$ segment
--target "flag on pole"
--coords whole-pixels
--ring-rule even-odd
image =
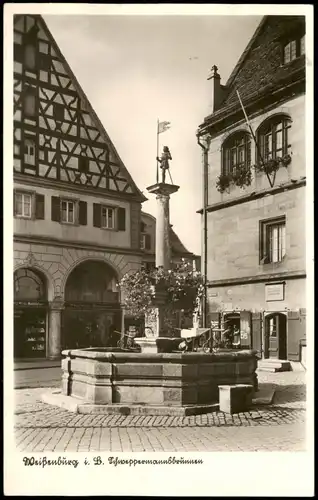
[[[165,121],[158,123],[158,134],[162,133],[169,129],[171,127],[171,123],[168,121]]]

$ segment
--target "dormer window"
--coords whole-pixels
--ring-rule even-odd
[[[246,169],[250,166],[251,160],[251,141],[250,136],[247,132],[243,131],[244,132],[237,132],[233,134],[227,139],[225,141],[222,148],[223,156],[222,167],[223,165],[223,174],[226,175],[232,174],[239,169]]]
[[[298,37],[288,41],[284,46],[284,64],[287,64],[296,59],[302,55],[305,54],[305,35],[301,36],[303,37]]]

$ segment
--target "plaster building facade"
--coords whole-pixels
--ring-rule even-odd
[[[146,199],[138,189],[80,86],[41,16],[33,15],[16,15],[14,21],[14,353],[16,358],[41,357],[58,358],[63,348],[106,344],[111,328],[122,329],[123,317],[118,281],[127,271],[140,269],[143,253],[140,246],[141,203]]]
[[[301,16],[266,16],[260,24],[225,85],[221,84],[218,68],[214,66],[209,77],[211,87],[212,109],[198,129],[198,141],[203,150],[204,193],[202,213],[203,256],[202,269],[207,282],[206,322],[224,326],[231,324],[239,329],[238,344],[242,347],[253,347],[264,357],[299,361],[306,342],[306,273],[305,226],[306,172],[305,139],[305,18]]]

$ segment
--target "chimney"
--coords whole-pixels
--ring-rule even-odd
[[[212,80],[212,90],[211,94],[212,98],[211,113],[213,113],[219,109],[221,105],[224,98],[224,86],[222,86],[220,82],[221,78],[219,74],[218,73],[218,69],[216,65],[212,66],[210,75],[208,76],[208,80]]]

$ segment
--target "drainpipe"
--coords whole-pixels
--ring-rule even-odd
[[[197,135],[197,142],[199,146],[203,149],[203,279],[204,289],[203,312],[203,327],[206,328],[207,326],[207,217],[208,195],[208,153],[211,141],[211,137],[207,135],[206,145],[199,141],[201,136]]]

